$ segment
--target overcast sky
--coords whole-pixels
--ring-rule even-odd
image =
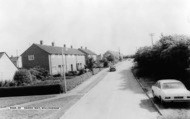
[[[98,54],[103,53],[107,50],[117,50],[120,48],[121,52],[125,54],[133,54],[139,46],[150,46],[151,44],[150,33],[154,33],[154,42],[158,40],[162,32],[164,35],[173,34],[182,34],[189,35],[190,31],[190,0],[0,0],[0,52],[4,51],[8,53],[9,56],[16,55],[16,50],[20,54],[24,52],[32,43],[39,43],[42,39],[45,45],[50,45],[53,40],[56,46],[61,46],[65,43],[69,48],[72,44],[74,48],[87,47]]]

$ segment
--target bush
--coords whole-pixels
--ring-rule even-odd
[[[79,75],[81,75],[87,72],[86,71],[85,69],[80,69],[79,72],[78,76]]]
[[[16,72],[14,76],[14,80],[17,84],[18,85],[26,85],[32,82],[32,77],[31,73],[27,70],[26,69],[22,69],[17,71]]]
[[[54,75],[52,76],[54,77],[61,77],[61,74],[59,73]]]
[[[0,87],[10,87],[17,86],[17,83],[13,81],[1,81],[0,83]]]
[[[6,96],[14,96],[29,95],[38,95],[47,94],[62,93],[63,91],[63,86],[60,84],[52,84],[50,85],[46,85],[30,86],[24,86],[18,87],[0,88],[0,95],[1,97]]]
[[[29,70],[34,74],[32,75],[36,76],[36,78],[40,80],[41,79],[45,78],[49,76],[49,72],[45,69],[38,66],[36,67],[35,67]]]
[[[141,48],[136,52],[135,56],[134,61],[138,70],[137,76],[138,74],[140,78],[141,77],[148,76],[148,77],[152,76],[162,78],[184,78],[185,73],[185,69],[188,68],[188,63],[190,51],[188,47],[190,42],[190,41],[187,37],[183,36],[178,36],[174,35],[176,36],[164,36],[152,47],[145,47]]]

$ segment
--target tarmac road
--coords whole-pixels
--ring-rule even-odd
[[[65,115],[60,118],[63,119],[157,119],[159,116],[158,112],[157,112],[148,98],[144,93],[143,91],[135,79],[130,70],[132,63],[131,61],[124,61],[121,65],[117,66],[117,71],[108,73],[100,83],[98,84],[91,90],[77,103],[64,114]]]

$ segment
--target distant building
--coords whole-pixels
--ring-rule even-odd
[[[79,50],[85,54],[85,59],[87,63],[88,58],[93,58],[96,62],[97,58],[97,54],[92,51],[88,49],[87,48],[87,47],[84,48],[82,47],[77,50]]]
[[[0,81],[14,80],[13,79],[15,73],[18,69],[17,68],[9,58],[9,56],[4,52],[0,52]]]
[[[84,53],[83,53],[77,49],[74,49],[71,45],[71,48],[67,48],[65,44],[63,49],[63,47],[58,47],[53,45],[55,44],[53,42],[51,46],[45,45],[43,45],[43,41],[41,41],[40,44],[34,44],[27,49],[21,56],[22,56],[22,62],[23,68],[30,69],[28,68],[32,68],[36,66],[40,66],[40,67],[44,68],[50,72],[50,74],[54,75],[55,74],[62,74],[63,66],[64,63],[64,68],[66,72],[72,71],[76,71],[82,68],[84,68],[85,62],[85,57]],[[63,52],[63,56],[62,54]]]
[[[97,61],[101,61],[103,58],[102,54],[98,54],[100,55],[97,55]]]
[[[121,54],[119,53],[121,52],[112,51],[108,50],[108,51],[104,53],[103,58],[104,59],[110,56],[112,56],[113,57],[115,62],[116,62],[123,59],[123,55]]]
[[[17,67],[18,68],[22,68],[22,60],[21,56],[17,56],[15,57],[11,56],[10,59]]]

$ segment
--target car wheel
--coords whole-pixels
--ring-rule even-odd
[[[163,101],[160,95],[159,97],[160,103],[163,104]]]
[[[158,98],[156,96],[153,90],[152,92],[154,102],[155,100],[156,102]]]
[[[162,100],[161,95],[160,98],[160,103],[163,104],[161,105],[165,107],[166,106],[166,102]]]

